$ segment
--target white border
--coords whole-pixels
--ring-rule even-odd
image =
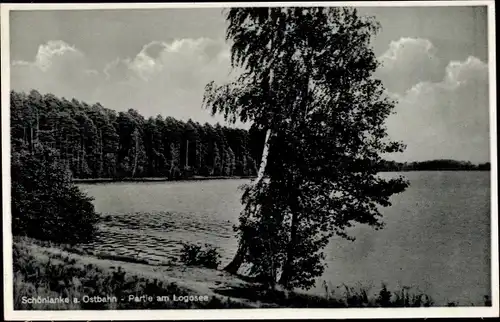
[[[6,320],[83,320],[102,319],[119,320],[172,319],[180,320],[195,319],[290,319],[309,318],[313,319],[326,318],[344,319],[349,318],[425,318],[448,317],[499,317],[499,274],[498,251],[497,150],[496,123],[496,69],[495,36],[495,1],[391,1],[365,2],[329,2],[241,3],[140,3],[130,4],[124,3],[100,4],[1,4],[1,91],[2,105],[1,113],[2,125],[2,195],[3,215],[4,303]],[[10,101],[10,78],[9,11],[14,10],[91,10],[116,9],[202,8],[208,8],[262,6],[268,7],[279,6],[346,6],[369,7],[448,6],[459,6],[484,5],[488,7],[488,29],[490,104],[490,141],[491,163],[491,267],[492,307],[415,308],[320,309],[235,309],[213,310],[135,310],[111,311],[14,311],[12,297],[13,291],[12,274],[12,242],[10,210]]]

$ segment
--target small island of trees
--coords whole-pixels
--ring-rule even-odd
[[[409,162],[405,162],[385,161],[376,167],[381,171],[395,171],[393,172],[402,171],[470,171],[474,170],[485,171],[489,171],[491,167],[490,166],[490,162],[482,163],[478,164],[474,164],[469,161],[460,161],[448,159],[438,159],[434,160],[422,161]]]

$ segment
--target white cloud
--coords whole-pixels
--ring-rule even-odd
[[[379,59],[383,65],[376,74],[383,82],[390,93],[390,96],[398,101],[395,112],[387,121],[388,131],[392,139],[401,140],[408,146],[403,154],[392,155],[389,157],[399,160],[423,160],[443,158],[450,158],[484,162],[489,159],[489,113],[488,90],[488,65],[475,57],[469,57],[463,61],[451,61],[444,65],[438,55],[437,50],[429,40],[418,38],[402,38],[391,42],[388,49]]]
[[[389,117],[387,125],[391,138],[404,141],[407,145],[407,151],[397,159],[412,160],[420,160],[446,158],[469,160],[476,162],[486,162],[489,158],[489,110],[488,87],[488,69],[485,63],[474,57],[469,57],[466,61],[451,61],[446,68],[444,78],[439,82],[421,82],[415,85],[404,94],[399,96],[399,102],[396,108],[396,114]]]
[[[442,77],[442,70],[440,70],[440,59],[436,56],[437,50],[429,40],[420,38],[400,38],[399,40],[391,42],[387,51],[378,58],[382,65],[377,72],[377,76],[382,80],[389,91],[394,92],[403,93],[417,83],[422,81],[435,80]]]
[[[105,66],[103,71],[105,78],[108,82],[121,82],[126,80],[130,77],[132,72],[129,67],[130,63],[130,59],[123,59],[117,58],[110,62]]]
[[[63,65],[67,62],[82,62],[84,57],[83,53],[76,49],[72,46],[64,42],[65,41],[50,41],[46,44],[39,46],[39,47],[34,64],[43,71],[47,72],[51,69],[53,69]]]
[[[446,71],[445,82],[451,86],[458,86],[464,83],[469,82],[486,82],[488,75],[488,66],[476,57],[469,56],[466,61],[462,62],[458,61],[452,61],[447,65]]]
[[[35,57],[29,62],[18,61],[11,64],[11,87],[17,90],[29,90],[33,88],[69,98],[74,97],[89,103],[100,102],[106,107],[121,111],[134,108],[147,117],[159,114],[186,120],[191,117],[198,122],[224,121],[220,115],[213,119],[201,106],[205,85],[212,80],[221,83],[231,78],[229,48],[223,41],[204,38],[193,39],[189,38],[165,42],[155,41],[145,45],[134,57],[121,57],[107,64],[102,71],[97,70],[88,62],[84,53],[78,49],[61,41],[54,41],[41,45]],[[419,160],[441,158],[452,158],[483,162],[488,159],[489,152],[488,119],[488,69],[485,63],[474,57],[461,61],[453,61],[443,65],[439,61],[434,46],[428,40],[403,38],[392,43],[386,53],[380,57],[385,66],[378,73],[394,97],[398,99],[396,114],[388,119],[387,126],[392,139],[404,141],[409,147],[403,154],[394,156],[401,160]]]
[[[41,92],[50,92],[58,96],[75,97],[82,99],[87,99],[91,98],[92,91],[100,77],[99,72],[91,69],[85,57],[84,53],[72,46],[62,41],[50,41],[39,46],[37,53],[33,61],[16,61],[12,63],[11,80],[11,87],[15,89],[28,91],[32,89],[36,89]]]
[[[175,40],[169,43],[156,41],[146,44],[135,57],[122,57],[108,63],[101,72],[94,69],[87,61],[84,53],[72,46],[61,41],[53,41],[40,45],[36,57],[30,62],[13,62],[12,67],[12,89],[27,90],[34,88],[42,92],[51,92],[58,96],[73,97],[90,102],[100,102],[106,107],[122,111],[132,108],[139,110],[144,116],[153,116],[159,114],[184,119],[192,118],[201,122],[214,122],[208,111],[202,111],[201,106],[205,86],[209,81],[224,82],[229,78],[230,66],[228,48],[224,41],[206,38]],[[223,123],[222,116],[214,119]]]
[[[169,43],[156,41],[144,45],[140,52],[133,58],[119,59],[107,65],[105,69],[108,81],[106,86],[102,87],[97,96],[106,106],[119,110],[123,110],[127,108],[135,108],[145,115],[151,115],[162,114],[186,120],[191,117],[202,122],[214,120],[207,111],[201,110],[202,99],[205,85],[210,81],[223,82],[227,81],[230,68],[228,49],[225,42],[206,38],[196,39],[178,39]],[[216,117],[215,120],[222,122],[222,117]]]
[[[160,52],[166,50],[168,44],[161,42],[154,41],[144,46],[142,49],[132,61],[128,61],[128,66],[131,70],[135,72],[137,76],[141,77],[142,79],[146,81],[156,74],[162,71],[163,67],[162,62],[151,56],[148,52],[151,48],[156,48],[160,47]]]

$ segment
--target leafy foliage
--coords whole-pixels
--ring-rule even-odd
[[[99,217],[95,212],[92,200],[80,191],[71,181],[71,176],[66,166],[59,158],[58,154],[51,149],[42,146],[32,153],[26,150],[16,151],[12,154],[11,174],[12,190],[12,229],[14,235],[24,235],[44,240],[49,240],[68,243],[85,242],[92,239],[96,231],[96,226]]]
[[[235,81],[219,86],[208,83],[203,104],[214,113],[222,113],[229,121],[252,121],[253,130],[269,130],[270,136],[266,172],[268,180],[260,180],[245,188],[242,199],[245,206],[237,228],[240,238],[239,252],[230,266],[232,271],[244,261],[252,264],[252,272],[265,280],[272,286],[277,282],[290,289],[295,287],[310,288],[324,269],[322,250],[334,234],[353,240],[345,231],[355,223],[367,224],[378,229],[383,227],[379,207],[390,206],[389,196],[403,191],[409,185],[404,178],[382,179],[377,173],[382,154],[400,152],[405,148],[403,144],[388,140],[384,121],[391,113],[395,103],[386,96],[381,81],[374,78],[373,74],[379,64],[370,46],[370,40],[380,27],[371,17],[359,17],[355,9],[334,7],[294,8],[231,8],[226,12],[229,25],[225,36],[231,41],[232,67],[244,70]]]

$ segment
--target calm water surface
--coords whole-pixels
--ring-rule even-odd
[[[392,289],[408,285],[429,293],[437,304],[445,304],[450,301],[459,301],[461,305],[482,304],[484,295],[490,295],[490,172],[409,172],[403,174],[412,184],[404,193],[392,197],[392,206],[383,210],[385,229],[377,231],[362,224],[352,228],[349,233],[357,238],[352,242],[334,237],[325,252],[328,266],[312,292],[324,294],[324,281],[331,289],[344,283],[351,286],[373,286],[373,291],[378,291],[383,281]],[[78,185],[92,197],[97,211],[110,215],[114,219],[103,227],[104,238],[109,240],[109,250],[157,260],[168,257],[175,259],[183,242],[209,243],[220,247],[224,264],[229,262],[235,251],[237,243],[232,227],[237,221],[241,207],[239,186],[248,180],[207,180],[207,181],[87,184]],[[386,172],[384,176],[395,175]]]

